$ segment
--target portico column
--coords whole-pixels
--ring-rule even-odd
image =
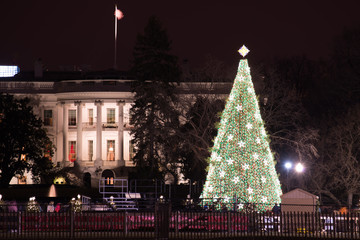
[[[101,166],[103,165],[102,160],[102,101],[100,100],[96,100],[95,103],[97,110],[96,115],[97,113],[96,124],[96,155],[95,166]]]
[[[124,100],[120,100],[117,102],[118,108],[118,113],[119,111],[118,118],[118,142],[116,151],[119,153],[119,159],[118,159],[120,167],[125,165],[124,158],[124,148],[123,150],[124,142],[124,136],[123,138],[124,132],[124,122],[123,117],[124,119],[123,109],[125,102]]]
[[[81,101],[75,101],[74,103],[77,108],[77,140],[76,149],[77,163],[80,164],[80,162],[82,159],[82,110]]]
[[[64,101],[63,103],[62,101],[63,115],[63,163],[65,164],[67,160],[67,141],[68,123],[68,108]]]
[[[55,154],[55,162],[53,163],[59,164],[61,163],[63,158],[62,157],[63,151],[62,153],[61,148],[63,143],[61,138],[62,136],[62,128],[63,120],[59,118],[63,117],[62,116],[61,110],[62,112],[62,106],[61,102],[57,102],[56,105],[53,119],[54,119],[55,134],[56,138],[55,139],[55,143],[54,143],[57,148],[54,154]]]

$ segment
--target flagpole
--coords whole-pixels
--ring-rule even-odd
[[[114,15],[115,19],[115,32],[114,47],[114,68],[116,71],[117,67],[117,55],[116,57],[117,53],[117,18],[116,14]],[[115,3],[115,14],[117,10],[117,5]]]

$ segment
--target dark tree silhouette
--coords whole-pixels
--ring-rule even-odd
[[[42,175],[46,175],[48,170],[52,169],[52,164],[49,159],[53,153],[53,147],[51,142],[47,135],[46,131],[42,126],[42,122],[33,112],[33,108],[29,105],[30,99],[26,98],[18,99],[11,95],[6,95],[0,94],[0,130],[1,134],[0,143],[0,187],[7,187],[11,179],[16,175],[23,175],[25,170],[32,171],[34,178],[38,180]]]
[[[155,17],[151,17],[145,29],[143,34],[138,35],[135,47],[133,52],[134,62],[133,71],[136,77],[136,81],[132,90],[135,95],[134,103],[130,111],[131,117],[130,122],[134,127],[131,133],[133,137],[132,142],[135,148],[135,155],[133,159],[137,169],[138,177],[143,178],[162,179],[166,174],[170,174],[177,182],[177,158],[175,155],[174,146],[169,147],[169,142],[175,137],[173,129],[179,125],[179,114],[173,105],[176,100],[174,92],[174,83],[178,83],[180,76],[180,71],[177,62],[177,58],[170,54],[171,45],[166,30],[164,30],[159,20]]]

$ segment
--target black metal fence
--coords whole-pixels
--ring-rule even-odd
[[[88,211],[74,212],[71,208],[63,212],[30,212],[25,209],[14,212],[3,210],[0,214],[0,239],[104,239],[109,238],[148,239],[212,239],[229,238],[233,239],[249,237],[303,237],[326,238],[360,239],[360,214],[356,213],[341,214],[337,213],[326,214],[317,212],[290,212],[275,214],[271,212],[262,212],[206,211],[184,210],[172,211],[169,205],[165,203],[156,206],[154,210],[124,211]]]

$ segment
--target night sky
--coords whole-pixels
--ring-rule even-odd
[[[332,44],[335,36],[340,34],[344,28],[360,25],[360,0],[354,0],[315,0],[309,1],[305,0],[241,1],[223,1],[185,0],[180,1],[162,0],[125,1],[105,0],[65,0],[61,1],[41,0],[1,0],[0,5],[0,64],[7,65],[16,64],[23,70],[32,70],[35,59],[41,57],[48,70],[58,70],[59,66],[82,65],[90,65],[93,70],[104,70],[113,67],[114,35],[114,3],[118,4],[125,17],[118,22],[118,67],[122,70],[128,70],[132,56],[132,51],[137,34],[142,32],[150,16],[156,14],[167,30],[172,43],[173,52],[180,60],[188,59],[191,67],[199,66],[208,54],[232,66],[237,64],[239,59],[237,51],[243,43],[250,49],[249,60],[256,61],[304,54],[311,59],[327,58],[331,52]]]

